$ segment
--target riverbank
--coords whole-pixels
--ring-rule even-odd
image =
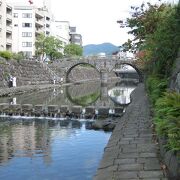
[[[107,145],[104,150],[104,154],[103,156],[96,174],[93,180],[116,180],[127,179],[131,180],[140,179],[148,179],[167,180],[167,174],[165,170],[163,170],[163,165],[161,162],[159,151],[159,146],[157,142],[157,138],[153,128],[152,120],[150,114],[150,109],[147,95],[146,94],[144,84],[139,84],[139,85],[132,94],[132,102],[127,108],[125,113],[119,120],[113,132]]]

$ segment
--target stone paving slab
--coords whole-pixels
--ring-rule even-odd
[[[144,84],[141,83],[136,89],[133,93],[132,97],[133,99],[132,103],[128,106],[124,115],[120,118],[118,123],[113,131],[108,143],[104,150],[104,153],[98,169],[95,176],[94,175],[94,180],[157,180],[167,180],[166,173],[161,168],[161,164],[159,154],[159,146],[154,142],[155,135],[152,129],[152,121],[150,117],[149,105],[147,96],[145,91]]]

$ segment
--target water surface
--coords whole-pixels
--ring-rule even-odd
[[[1,118],[0,123],[0,179],[7,180],[20,180],[24,179],[29,180],[39,180],[43,179],[56,180],[62,179],[63,180],[77,180],[81,179],[85,180],[92,179],[95,173],[103,153],[103,150],[107,143],[111,133],[106,133],[102,131],[87,130],[85,127],[85,121],[75,121],[61,120],[59,121],[40,119],[33,120],[29,119],[5,119]]]

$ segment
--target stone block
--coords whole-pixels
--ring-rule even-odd
[[[69,111],[68,106],[64,105],[62,106],[60,106],[60,112],[63,113],[67,113],[68,109]]]
[[[31,115],[31,114],[33,111],[33,105],[31,104],[25,104],[21,105],[21,115]]]
[[[122,114],[124,109],[123,107],[115,107],[114,110],[115,114]]]
[[[21,111],[21,105],[19,104],[10,104],[9,107],[9,113],[12,114],[10,113],[15,114],[22,112]]]
[[[95,107],[91,106],[87,107],[85,109],[85,114],[92,114],[90,115],[95,114]]]
[[[47,109],[48,111],[48,113],[57,113],[59,109],[58,105],[48,105]]]
[[[82,106],[73,106],[72,108],[71,106],[71,111],[73,114],[80,115],[82,112]]]
[[[35,104],[34,109],[35,116],[42,116],[44,112],[44,106],[42,105],[36,105]]]
[[[162,171],[140,171],[139,173],[139,177],[142,178],[163,178],[163,176],[164,176]]]
[[[99,107],[98,110],[98,116],[108,116],[109,114],[109,109],[111,108],[103,107]]]
[[[7,103],[1,103],[0,106],[0,113],[4,113],[8,111],[9,109],[9,104]]]

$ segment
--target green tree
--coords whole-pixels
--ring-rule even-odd
[[[37,38],[37,40],[35,44],[36,48],[36,55],[38,56],[42,56],[42,59],[44,59],[45,54],[49,56],[51,60],[52,60],[62,57],[62,53],[59,51],[62,51],[62,42],[60,40],[53,36],[47,36],[46,38],[44,34],[40,34]]]
[[[43,61],[45,53],[46,52],[45,47],[45,40],[46,38],[44,34],[42,32],[39,36],[38,34],[35,44],[36,50],[35,54],[37,54],[35,55],[42,58]]]
[[[64,51],[64,55],[67,56],[82,56],[83,50],[81,46],[74,44],[69,44],[65,46]]]
[[[126,27],[130,28],[129,34],[131,34],[135,37],[131,40],[129,40],[123,44],[124,50],[131,50],[132,52],[143,51],[144,55],[143,59],[146,63],[146,69],[150,73],[157,74],[163,77],[167,77],[170,75],[172,66],[180,45],[180,25],[179,21],[180,17],[180,6],[161,3],[163,4],[156,5],[158,4],[153,5],[149,3],[145,4],[144,3],[139,7],[131,7],[132,11],[132,18],[127,18],[125,22],[121,21],[117,21],[121,24],[121,27]]]
[[[122,28],[127,27],[131,29],[128,32],[128,34],[132,34],[134,37],[132,40],[128,39],[128,41],[123,44],[123,48],[126,50],[131,50],[132,52],[136,52],[137,50],[142,49],[142,48],[146,41],[145,41],[147,37],[155,32],[159,23],[162,19],[162,18],[160,15],[161,11],[162,13],[166,7],[166,5],[165,4],[157,5],[153,5],[148,2],[147,4],[141,3],[143,4],[139,7],[132,6],[131,8],[132,14],[131,18],[127,18],[124,23],[124,21],[118,21],[120,24]]]
[[[53,60],[59,58],[61,56],[62,58],[62,53],[59,51],[62,50],[62,42],[58,39],[53,36],[49,36],[45,38],[45,53],[50,56],[50,59]]]

